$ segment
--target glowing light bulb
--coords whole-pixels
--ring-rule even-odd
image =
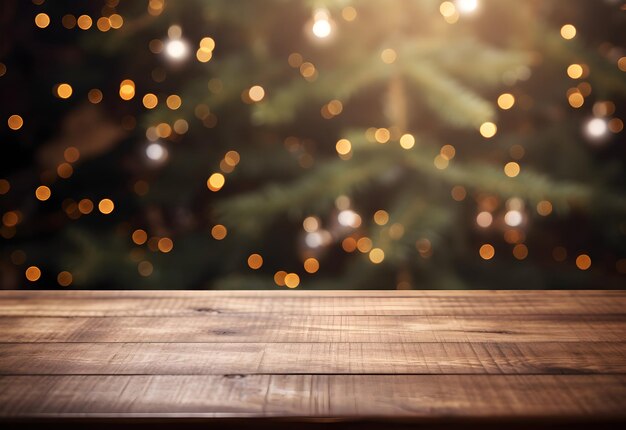
[[[324,39],[330,36],[332,31],[332,25],[330,20],[330,16],[327,10],[323,9],[320,9],[314,12],[312,31],[314,36],[320,39]]]
[[[509,210],[505,215],[504,220],[506,224],[512,227],[516,227],[520,225],[523,221],[523,217],[521,212],[517,210]]]
[[[167,156],[167,151],[165,147],[159,143],[150,143],[146,148],[146,156],[151,160],[157,162],[164,161]]]
[[[593,139],[598,140],[606,136],[608,131],[608,125],[605,119],[599,118],[593,118],[586,123],[585,127],[585,131],[588,137]]]
[[[471,13],[475,11],[477,9],[478,5],[478,0],[456,0],[456,6],[460,13]]]
[[[355,228],[361,225],[361,217],[355,212],[351,210],[347,209],[342,211],[338,215],[338,221],[342,226]]]
[[[165,52],[167,56],[173,60],[178,61],[182,60],[187,57],[189,50],[188,45],[181,39],[171,39],[166,42],[165,48]]]

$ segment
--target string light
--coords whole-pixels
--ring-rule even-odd
[[[590,139],[599,141],[606,137],[608,133],[608,124],[606,120],[602,118],[592,118],[585,124],[584,129],[586,134]]]
[[[147,158],[155,162],[162,162],[166,159],[168,154],[166,149],[161,143],[155,142],[148,145],[145,150]]]
[[[331,34],[333,26],[331,21],[330,14],[327,9],[317,9],[314,13],[313,17],[312,32],[315,37],[319,39],[324,39],[328,38]]]
[[[456,7],[460,13],[465,14],[469,14],[475,11],[478,7],[478,0],[456,0],[455,5],[456,3]]]
[[[164,51],[167,57],[176,62],[184,60],[188,55],[189,51],[189,47],[187,43],[181,38],[182,34],[182,29],[176,25],[172,26],[168,29],[168,33],[169,39],[165,43],[165,49]]]
[[[358,228],[361,224],[361,217],[357,213],[350,209],[341,211],[338,215],[338,221],[340,225],[347,227]]]

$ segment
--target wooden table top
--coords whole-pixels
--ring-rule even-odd
[[[0,291],[0,420],[125,419],[181,419],[258,424],[275,418],[273,425],[301,420],[307,423],[394,423],[399,426],[418,423],[469,422],[586,422],[598,420],[607,423],[626,421],[626,291],[277,291]]]

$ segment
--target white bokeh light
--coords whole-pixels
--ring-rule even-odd
[[[521,224],[523,220],[523,216],[521,212],[517,210],[509,210],[505,215],[504,220],[507,225],[512,227],[516,227],[520,225]]]
[[[475,11],[478,7],[478,0],[456,0],[456,6],[460,13],[464,14],[467,13],[471,13]]]
[[[607,121],[601,118],[593,118],[586,123],[585,127],[585,132],[587,136],[593,139],[598,140],[606,136],[608,132],[608,125]]]
[[[157,142],[149,144],[146,148],[146,154],[147,158],[153,161],[158,162],[164,161],[167,157],[167,150],[164,146]]]
[[[355,212],[351,210],[347,209],[342,211],[338,215],[338,221],[340,225],[347,227],[351,227],[355,228],[361,225],[361,217]]]
[[[312,29],[314,35],[319,38],[325,38],[329,36],[331,32],[331,27],[330,22],[326,19],[319,19],[314,22]]]
[[[165,47],[165,52],[168,57],[173,60],[179,61],[187,57],[189,49],[186,43],[181,39],[172,39],[167,41]]]

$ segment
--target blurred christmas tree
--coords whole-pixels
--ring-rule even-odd
[[[150,288],[265,288],[279,286],[310,288],[607,288],[623,286],[626,269],[626,210],[622,113],[626,94],[623,2],[591,1],[384,0],[247,1],[211,0],[129,2],[114,0],[82,3],[35,0],[31,3],[3,1],[0,82],[4,119],[0,207],[2,214],[2,282],[5,287]]]

